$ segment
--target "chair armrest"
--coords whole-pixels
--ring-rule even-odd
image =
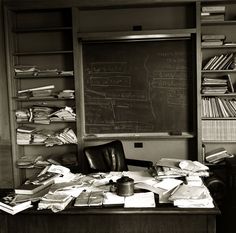
[[[144,160],[130,159],[126,159],[127,164],[133,166],[145,167],[149,168],[153,166],[153,162],[151,161]]]

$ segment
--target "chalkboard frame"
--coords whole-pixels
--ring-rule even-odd
[[[192,81],[190,86],[187,87],[192,94],[192,103],[194,99],[194,79],[196,75],[195,73],[195,69],[194,65],[195,63],[193,54],[195,50],[195,39],[190,33],[187,37],[186,34],[182,36],[178,35],[174,36],[172,34],[169,38],[159,39],[155,38],[143,39],[128,39],[123,37],[118,39],[119,40],[114,40],[114,38],[97,40],[93,40],[85,39],[87,40],[80,39],[81,57],[81,61],[82,69],[81,73],[83,81],[83,93],[84,101],[82,105],[82,113],[84,121],[83,122],[82,132],[84,139],[89,139],[100,138],[104,139],[109,138],[115,138],[119,137],[124,138],[131,138],[135,137],[142,138],[156,138],[154,137],[163,138],[169,137],[178,138],[190,138],[194,137],[193,133],[194,129],[194,122],[193,118],[194,110],[195,106],[192,107],[191,112],[188,117],[191,125],[190,130],[174,130],[162,132],[154,132],[156,131],[150,132],[88,132],[86,129],[86,96],[85,98],[86,92],[85,90],[86,86],[84,79],[86,75],[84,73],[86,69],[86,65],[84,65],[84,45],[91,44],[101,44],[121,42],[129,42],[133,43],[142,41],[146,42],[155,41],[153,42],[168,41],[185,41],[189,39],[188,46],[191,46],[191,50],[188,53],[188,57],[191,57],[190,66],[191,74],[187,74],[192,76]]]

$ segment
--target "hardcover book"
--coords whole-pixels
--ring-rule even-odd
[[[8,213],[13,215],[24,210],[29,208],[32,207],[31,201],[27,201],[19,203],[16,203],[14,202],[15,194],[13,193],[6,196],[0,198],[0,210],[2,210]]]

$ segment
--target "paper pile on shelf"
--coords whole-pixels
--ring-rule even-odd
[[[50,114],[54,111],[54,109],[49,107],[43,106],[35,106],[32,108],[33,118],[34,123],[43,124],[48,124],[50,123],[50,119],[49,118]]]
[[[65,108],[60,109],[57,111],[50,114],[50,121],[65,120],[69,120],[74,121],[76,117],[76,113],[74,113],[74,110],[70,107],[66,106]]]
[[[16,118],[16,121],[19,122],[25,122],[29,121],[30,117],[30,114],[29,109],[18,109],[20,110],[16,110],[15,114]]]
[[[77,138],[74,132],[71,128],[65,128],[59,132],[52,135],[46,139],[45,144],[47,146],[61,145],[66,144],[77,144]]]
[[[24,144],[30,144],[32,140],[32,134],[36,129],[36,128],[28,126],[22,126],[17,128],[17,144],[21,145]]]
[[[63,90],[58,94],[58,98],[65,98],[74,99],[75,98],[75,94],[73,93],[76,91],[72,90]]]

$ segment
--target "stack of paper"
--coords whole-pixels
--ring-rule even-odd
[[[131,196],[125,197],[125,201],[124,206],[126,208],[141,208],[154,207],[156,206],[155,201],[154,193],[152,192],[143,192],[141,193],[135,193]]]
[[[162,178],[169,177],[178,177],[182,176],[195,175],[204,177],[208,177],[209,175],[209,168],[201,163],[197,161],[186,160],[178,159],[167,158],[163,158],[158,161],[157,162],[154,167],[156,171],[156,176],[160,178],[161,176]]]
[[[172,201],[175,206],[186,208],[212,208],[214,207],[213,200],[208,190],[204,185],[200,186],[194,186],[183,184],[171,195],[169,199]]]

